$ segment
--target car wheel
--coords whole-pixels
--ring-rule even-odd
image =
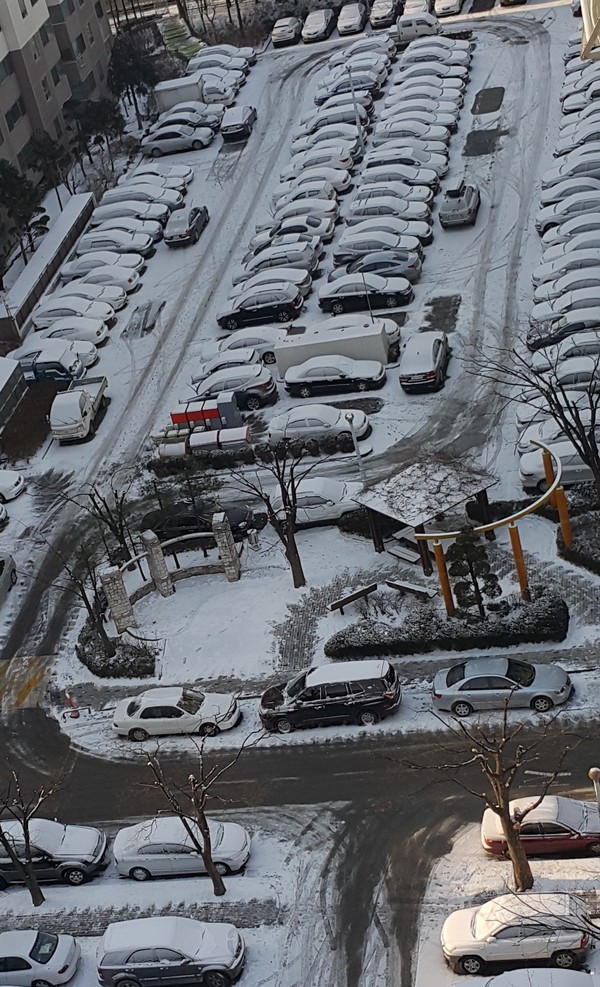
[[[365,392],[368,388],[368,382],[364,381],[359,381],[357,385],[357,390]]]
[[[156,147],[152,149],[151,156],[155,158],[161,157],[162,153],[162,152],[160,148]]]
[[[385,300],[386,307],[391,308],[398,307],[399,303],[396,295],[390,295],[386,297],[386,302]]]
[[[336,315],[343,314],[345,308],[344,303],[340,301],[337,301],[332,303],[331,309],[332,313]]]
[[[128,736],[130,740],[134,741],[139,742],[147,740],[149,736],[145,730],[141,728],[135,728],[130,730]]]
[[[277,731],[281,734],[288,734],[292,732],[294,728],[292,723],[290,719],[286,717],[282,717],[277,720],[276,727]]]
[[[80,868],[70,868],[63,872],[61,876],[63,881],[67,884],[74,886],[82,885],[86,879],[86,873]]]
[[[588,853],[594,856],[600,856],[600,843],[592,843],[586,848]]]
[[[454,715],[462,718],[471,715],[473,712],[473,708],[470,704],[465,701],[458,701],[453,704],[451,710]]]
[[[11,587],[17,584],[17,573],[15,569],[12,569],[10,575],[10,579]]]
[[[234,330],[238,328],[238,320],[234,317],[229,317],[225,322],[225,328],[230,330]]]
[[[545,696],[536,696],[531,703],[531,708],[540,713],[547,712],[553,708],[554,704],[550,698]]]
[[[466,956],[461,958],[458,965],[463,973],[471,975],[477,975],[483,970],[484,964],[481,958],[474,956]]]
[[[34,980],[32,983],[32,987],[53,987],[53,985],[49,982],[45,980]]]
[[[137,881],[145,881],[151,879],[151,874],[146,868],[140,867],[133,867],[129,872],[129,876],[133,879]]]
[[[209,987],[229,987],[230,981],[229,977],[223,972],[213,970],[205,973],[203,979],[203,983]]]
[[[546,480],[543,480],[538,483],[536,488],[539,493],[542,494],[546,493],[548,490],[548,485]]]
[[[2,877],[0,877],[0,892],[6,891],[7,890],[9,885],[7,881]]]
[[[291,313],[286,310],[280,310],[277,315],[277,320],[282,323],[286,322],[291,321],[292,318]]]
[[[247,410],[252,411],[258,410],[262,407],[262,403],[259,397],[255,395],[249,395],[246,399],[245,403]]]
[[[4,495],[2,494],[0,494],[0,504],[4,504],[6,503],[6,499]]]
[[[568,950],[563,950],[553,954],[551,958],[552,965],[562,969],[570,969],[574,967],[575,963],[575,957],[574,953]]]
[[[139,981],[128,979],[118,981],[119,987],[140,987]]]
[[[276,360],[274,352],[267,352],[263,354],[263,363],[266,365],[271,365],[275,364]]]
[[[308,386],[302,386],[299,390],[299,396],[303,398],[308,398],[311,396],[312,392],[310,387]]]
[[[203,149],[204,145],[201,141],[196,140],[192,142],[192,149],[197,151],[198,150]]]
[[[201,726],[199,730],[199,734],[204,737],[215,736],[220,732],[219,728],[216,723],[206,723]]]
[[[232,872],[230,868],[225,862],[216,862],[214,865],[215,869],[219,875],[223,877],[228,875]]]
[[[370,726],[374,725],[377,721],[377,715],[373,712],[369,710],[365,710],[358,715],[357,721],[360,725],[365,726]]]

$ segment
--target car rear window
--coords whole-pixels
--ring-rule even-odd
[[[141,708],[141,704],[138,700],[134,700],[128,704],[127,709],[127,715],[132,716],[136,714]]]
[[[39,963],[44,964],[48,963],[54,954],[58,944],[58,935],[46,933],[38,933],[29,955],[32,960]]]
[[[452,667],[448,672],[446,680],[447,686],[451,686],[456,684],[465,678],[465,663],[461,663]]]

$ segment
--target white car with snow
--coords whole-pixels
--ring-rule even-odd
[[[351,201],[352,205],[381,197],[391,197],[395,199],[426,203],[431,206],[434,198],[432,190],[426,186],[411,186],[402,182],[393,182],[385,183],[371,183],[359,186]]]
[[[193,167],[185,165],[155,162],[140,164],[132,174],[132,177],[143,179],[143,175],[161,175],[165,177],[172,176],[180,178],[184,181],[186,185],[190,184],[194,176],[194,171]],[[185,108],[193,108],[192,104],[177,104],[178,107]],[[211,109],[207,104],[198,103],[197,105],[204,108]]]
[[[133,270],[115,264],[113,265],[105,265],[97,267],[73,281],[69,281],[68,286],[72,284],[93,285],[116,287],[123,290],[128,294],[137,291],[141,286],[141,279],[140,274]]]
[[[552,261],[540,264],[532,273],[532,282],[536,287],[548,281],[553,281],[572,271],[598,266],[600,255],[598,249],[588,249],[568,252]]]
[[[353,166],[353,154],[350,146],[341,142],[339,144],[322,147],[316,146],[309,150],[294,155],[290,163],[282,170],[280,177],[282,181],[291,180],[297,177],[307,169],[323,166],[329,168],[335,168],[343,170],[350,170]]]
[[[301,188],[316,181],[326,182],[335,189],[338,194],[342,194],[350,188],[352,183],[352,178],[351,174],[348,170],[330,167],[322,166],[305,169],[301,174],[290,180],[281,184],[279,190],[276,194],[284,194]]]
[[[568,292],[590,287],[595,288],[600,287],[600,258],[599,265],[595,267],[572,271],[553,281],[546,282],[535,289],[534,294],[534,302],[550,301],[559,297]]]
[[[346,415],[352,414],[352,428],[357,439],[363,439],[369,435],[371,428],[367,414],[358,410],[340,409],[322,404],[303,404],[271,419],[268,428],[268,441],[274,445],[285,439],[310,438],[321,440],[330,436],[352,438],[352,431]]]
[[[241,713],[234,694],[220,694],[204,693],[198,689],[168,687],[151,689],[134,696],[125,698],[118,703],[113,716],[113,730],[117,735],[139,742],[158,736],[189,734],[212,736],[236,726],[241,721]]]
[[[218,343],[217,353],[224,354],[239,352],[241,349],[257,351],[264,365],[272,366],[275,362],[275,347],[287,337],[287,330],[274,326],[255,327],[237,330]]]
[[[80,296],[62,295],[56,296],[50,296],[39,304],[31,315],[33,325],[37,329],[46,328],[58,320],[75,317],[80,317],[97,320],[108,323],[113,321],[115,313],[112,306],[104,302],[89,300]]]
[[[595,213],[600,212],[600,191],[591,191],[572,195],[553,205],[545,207],[538,212],[535,222],[536,228],[540,235],[552,226],[558,225],[566,220],[587,214],[591,212]]]
[[[195,838],[195,842],[179,816],[157,816],[120,829],[113,842],[112,850],[118,873],[122,876],[142,881],[154,878],[205,874],[206,870],[200,853],[195,846],[204,846],[204,838],[198,826],[192,819],[186,820]],[[222,876],[241,871],[248,861],[251,847],[251,837],[243,827],[235,823],[210,820],[208,824],[211,841],[211,857],[217,871]]]
[[[305,297],[310,293],[312,286],[312,277],[307,271],[299,269],[282,267],[283,268],[271,268],[260,272],[233,286],[229,294],[230,299],[236,298],[247,291],[269,284],[291,283]]]
[[[444,65],[453,65],[469,67],[472,59],[470,51],[448,48],[444,49],[434,45],[421,45],[415,48],[411,45],[402,56],[400,64],[402,68],[414,64],[439,62]],[[461,6],[463,0],[436,0],[440,2]]]
[[[565,241],[557,243],[547,247],[543,252],[541,259],[541,263],[548,263],[570,255],[575,252],[600,250],[600,226],[596,229],[578,233],[573,233],[570,238]]]
[[[57,320],[52,323],[46,328],[35,334],[41,338],[48,339],[64,339],[74,343],[81,341],[91,343],[99,347],[108,337],[109,333],[106,323],[101,320],[78,316],[73,316]]]
[[[354,226],[372,218],[385,217],[391,217],[413,222],[419,222],[430,223],[431,217],[430,207],[425,202],[396,198],[392,196],[381,196],[365,199],[359,199],[351,204],[346,220],[347,226]],[[396,227],[392,232],[401,232]]]
[[[345,515],[358,509],[358,503],[354,500],[363,486],[357,482],[346,482],[329,478],[323,478],[311,475],[299,481],[296,488],[297,510],[297,524],[302,527],[309,527],[314,525],[333,523]],[[284,511],[280,490],[273,490],[271,497],[271,503],[275,513],[283,515]]]
[[[128,253],[120,254],[114,251],[95,251],[78,256],[64,264],[60,271],[59,276],[61,280],[67,281],[73,278],[79,278],[97,268],[104,266],[117,266],[140,274],[146,268],[146,262],[141,255]]]
[[[60,985],[67,983],[75,976],[81,955],[81,947],[73,936],[44,931],[42,927],[41,931],[24,929],[19,931],[9,931],[0,933],[0,971],[8,970],[0,975],[5,982],[18,987],[28,987],[45,984]]]
[[[600,190],[600,179],[583,176],[572,176],[561,181],[543,190],[540,195],[540,203],[542,207],[554,204],[566,198],[571,195],[575,195],[584,192]]]
[[[116,311],[121,310],[127,303],[127,291],[117,286],[89,284],[76,279],[60,287],[53,293],[53,297],[79,297],[91,301],[103,302],[110,306]]]
[[[7,500],[13,500],[25,491],[26,487],[22,474],[14,470],[4,468],[0,468],[0,504],[4,504]]]
[[[30,819],[29,830],[32,857],[35,861],[34,868],[38,881],[59,881],[74,886],[79,886],[105,869],[108,863],[105,859],[107,844],[106,835],[96,828],[62,824],[55,820],[34,817]],[[2,848],[0,848],[0,890],[5,891],[9,885],[25,883],[22,874]],[[19,820],[4,819],[2,824],[3,832],[9,842],[18,847],[23,844],[23,827]]]
[[[589,232],[597,233],[600,229],[600,212],[589,214],[583,217],[577,217],[550,229],[544,234],[541,240],[543,250],[560,243],[567,243],[569,241]]]

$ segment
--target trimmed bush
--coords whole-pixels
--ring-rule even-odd
[[[356,535],[364,538],[371,539],[371,531],[369,525],[367,511],[363,507],[346,514],[337,522],[338,529],[347,534]],[[380,514],[377,519],[378,526],[384,539],[389,537],[402,526],[400,522]]]
[[[100,639],[89,621],[86,621],[75,647],[77,657],[93,674],[100,678],[143,678],[155,675],[155,665],[158,649],[152,647],[148,644],[119,639],[115,642],[116,648],[115,656],[110,658],[105,655]]]
[[[426,603],[407,611],[400,625],[392,625],[368,617],[336,633],[326,642],[324,650],[327,657],[336,660],[357,659],[372,656],[404,656],[440,650],[456,651],[497,647],[511,647],[525,643],[536,643],[565,640],[569,624],[569,612],[566,602],[553,594],[541,591],[530,603],[521,602],[508,614],[491,614],[486,621],[467,622],[456,617],[450,618],[434,604]]]
[[[561,529],[557,530],[557,546],[559,554],[567,561],[587,569],[596,574],[600,575],[600,511],[591,511],[579,515],[571,519],[571,525],[573,537],[573,542],[571,546],[565,546]]]

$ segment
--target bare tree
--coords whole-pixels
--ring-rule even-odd
[[[600,498],[600,384],[600,354],[590,357],[591,380],[588,384],[578,383],[575,388],[564,383],[560,375],[560,343],[556,346],[544,348],[546,367],[543,371],[531,365],[530,359],[516,350],[492,350],[483,355],[470,358],[466,365],[467,371],[476,376],[493,382],[501,387],[509,389],[520,388],[519,393],[507,393],[509,400],[518,401],[529,400],[535,402],[557,425],[572,444],[582,460],[591,470],[596,488]]]
[[[297,455],[292,455],[289,442],[283,442],[274,452],[272,460],[262,464],[261,470],[231,472],[232,477],[239,488],[262,502],[266,508],[268,520],[283,546],[285,555],[291,569],[294,588],[301,588],[307,584],[296,540],[298,503],[297,502],[298,486],[316,466],[317,462],[307,466],[302,466],[305,455],[304,451]],[[264,478],[269,482],[274,481],[274,486],[266,489],[263,483]],[[281,504],[274,508],[273,500],[277,496]]]
[[[34,907],[40,906],[45,899],[39,885],[33,864],[33,852],[31,836],[31,822],[47,800],[53,797],[60,787],[60,780],[39,787],[31,791],[27,791],[21,782],[19,773],[8,763],[8,777],[0,792],[0,844],[30,893],[32,903]]]
[[[522,723],[514,727],[508,727],[508,700],[504,706],[499,726],[494,729],[477,724],[471,727],[459,721],[449,727],[445,720],[440,719],[458,742],[454,748],[438,743],[439,750],[452,755],[452,760],[438,765],[410,764],[419,770],[429,768],[450,779],[464,791],[478,799],[499,818],[507,846],[506,854],[512,863],[514,883],[517,891],[525,891],[533,888],[534,878],[519,833],[524,820],[530,812],[539,806],[558,776],[565,758],[578,744],[565,745],[557,766],[545,776],[538,795],[533,796],[529,805],[515,813],[511,808],[511,793],[515,783],[530,765],[537,764],[543,753],[549,725],[534,739],[526,744],[521,742],[524,727]],[[478,791],[465,782],[461,776],[471,766],[479,767],[485,781],[484,791]]]
[[[195,743],[197,757],[195,770],[189,773],[184,784],[180,784],[167,776],[161,762],[159,752],[146,753],[146,762],[154,778],[153,784],[162,794],[169,808],[180,820],[192,844],[201,856],[206,871],[212,882],[215,896],[223,896],[226,892],[223,876],[228,872],[226,868],[213,861],[211,832],[206,813],[207,806],[211,800],[224,800],[213,791],[225,773],[235,765],[245,751],[260,742],[264,734],[261,732],[247,736],[237,751],[226,763],[219,767],[215,764],[208,766],[205,756],[205,738]]]

